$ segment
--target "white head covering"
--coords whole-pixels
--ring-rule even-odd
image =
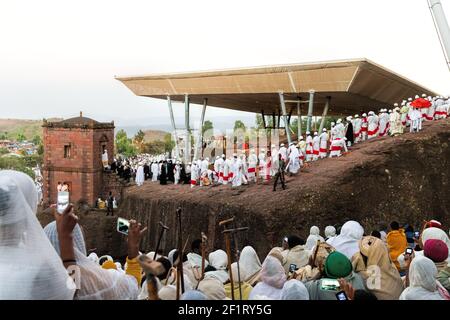
[[[281,300],[309,300],[309,293],[307,289],[304,284],[300,281],[295,279],[293,279],[286,282],[285,283],[282,290],[281,295]]]
[[[239,260],[240,263],[240,267],[244,266],[245,270],[245,273],[241,273],[244,275],[245,281],[249,280],[251,278],[257,273],[261,270],[262,266],[259,258],[256,252],[253,247],[249,246],[247,246],[242,249]]]
[[[22,172],[11,170],[0,170],[0,177],[6,176],[14,180],[17,185],[25,197],[25,199],[29,206],[32,212],[35,214],[37,213],[38,200],[38,196],[35,184],[31,178],[31,177]]]
[[[35,215],[30,206],[37,198],[36,189],[32,180],[23,180],[24,184],[19,185],[16,181],[18,175],[14,172],[3,172],[0,176],[0,300],[12,299],[35,300],[72,300],[75,292],[75,286],[63,265],[61,259],[52,247]],[[28,190],[25,195],[22,190]]]
[[[261,272],[261,282],[256,285],[252,290],[250,294],[249,299],[250,300],[260,299],[260,296],[267,297],[274,300],[278,300],[280,299],[283,286],[286,280],[286,275],[285,270],[281,263],[279,259],[269,254],[264,261]]]
[[[176,300],[176,287],[173,285],[165,285],[158,291],[158,295],[161,300]]]
[[[94,262],[97,263],[99,262],[99,258],[98,255],[94,252],[93,252],[88,255],[88,259],[89,259]]]
[[[367,114],[365,113],[362,114],[363,117],[367,117]]]
[[[310,229],[310,234],[308,237],[306,241],[305,248],[309,250],[313,249],[317,243],[318,240],[323,241],[325,240],[320,236],[320,229],[316,226],[312,226]]]
[[[209,254],[209,264],[213,266],[216,270],[214,271],[209,271],[205,273],[205,279],[213,277],[219,280],[223,283],[227,282],[229,279],[229,275],[227,271],[226,271],[228,260],[226,252],[220,249]]]
[[[207,300],[207,298],[205,294],[198,290],[187,290],[181,295],[180,300]]]
[[[427,240],[434,239],[440,240],[444,242],[447,246],[449,250],[449,256],[447,260],[450,264],[450,240],[448,235],[442,229],[434,227],[431,227],[424,230],[421,236],[422,242],[424,245]]]
[[[336,230],[334,226],[327,226],[325,229],[325,237],[328,238],[336,236]]]
[[[226,293],[222,282],[217,279],[211,278],[206,278],[201,281],[200,282],[198,286],[198,290],[205,294],[207,298],[207,300],[228,300],[226,296]]]
[[[416,95],[415,98],[416,99],[420,98],[419,95]]]
[[[328,243],[334,247],[338,251],[345,255],[351,260],[354,254],[359,251],[359,242],[362,238],[364,233],[364,229],[358,222],[354,221],[348,221],[342,226],[340,234],[330,241]]]
[[[412,261],[409,270],[409,280],[410,286],[405,289],[400,296],[398,300],[443,300],[443,299],[437,290],[436,278],[438,273],[435,263],[427,257],[421,256],[417,256]]]

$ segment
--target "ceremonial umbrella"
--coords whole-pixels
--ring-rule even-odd
[[[427,108],[431,106],[433,104],[428,100],[423,98],[419,98],[415,100],[411,103],[411,107],[412,106],[416,108]]]

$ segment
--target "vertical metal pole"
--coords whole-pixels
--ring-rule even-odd
[[[441,45],[447,65],[450,71],[450,29],[442,6],[441,1],[437,0],[428,0],[429,7],[431,12]]]
[[[291,142],[291,137],[289,128],[289,124],[288,122],[286,108],[284,98],[284,96],[282,92],[279,92],[280,105],[281,105],[283,116],[285,127],[285,128],[289,146]]]
[[[324,127],[325,121],[329,108],[329,106],[331,98],[330,96],[327,96],[326,101],[325,107],[324,108],[320,125],[319,130],[319,134],[321,133]]]
[[[188,94],[185,94],[185,128],[186,132],[185,149],[185,163],[187,164],[191,159],[190,146],[189,119],[189,98]]]
[[[313,110],[314,96],[315,92],[314,90],[310,90],[309,93],[309,102],[307,120],[307,127],[306,131],[311,131],[311,125],[313,114]]]
[[[175,123],[172,106],[170,95],[168,95],[167,98],[168,106],[171,120],[175,142],[175,156],[178,160],[180,154],[179,151],[178,142],[178,138],[177,136]]]
[[[301,104],[299,99],[297,102],[297,118],[298,124],[297,122],[298,127],[297,134],[297,140],[299,141],[301,134],[302,136],[302,131],[301,108]]]
[[[298,139],[299,141],[301,134],[302,136],[302,125],[301,112],[301,108],[300,99],[297,103],[297,108],[298,124]]]
[[[203,129],[205,114],[208,99],[206,98],[204,98],[202,112],[201,117],[197,139],[194,151],[194,159],[198,159],[198,154],[199,149],[201,150],[203,146],[202,147],[203,133]]]

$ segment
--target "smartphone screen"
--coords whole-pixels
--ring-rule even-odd
[[[340,301],[344,300],[348,300],[348,297],[347,297],[345,292],[343,291],[339,291],[341,292],[336,293],[336,296],[337,300],[341,300]]]
[[[410,256],[413,252],[413,249],[411,248],[406,248],[405,254],[409,254]]]
[[[420,233],[421,232],[417,231],[414,233],[414,236],[417,240],[420,236]]]
[[[69,192],[65,191],[59,191],[57,197],[57,212],[60,214],[62,214],[69,204]]]
[[[122,218],[119,217],[117,221],[117,230],[118,232],[123,234],[128,235],[129,228],[130,224],[129,220]]]
[[[297,269],[297,265],[295,264],[290,264],[289,271],[290,273],[291,271],[291,273],[296,271]]]
[[[340,289],[340,285],[337,279],[331,279],[325,278],[320,281],[322,281],[321,288],[323,290],[329,290],[336,291]]]

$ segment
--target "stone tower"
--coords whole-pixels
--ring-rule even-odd
[[[44,158],[43,163],[44,191],[43,195],[45,207],[57,201],[57,182],[65,182],[69,185],[70,195],[70,202],[75,203],[82,201],[93,207],[97,198],[103,191],[103,176],[102,153],[106,148],[111,164],[114,154],[114,122],[106,123],[101,123],[89,118],[84,117],[80,111],[80,116],[57,122],[48,122],[44,118],[43,129]]]

